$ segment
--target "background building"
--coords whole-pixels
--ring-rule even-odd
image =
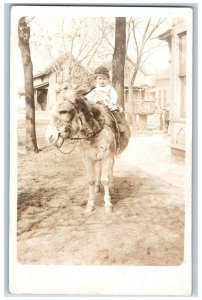
[[[170,74],[170,122],[171,144],[171,151],[180,155],[184,155],[185,151],[186,127],[186,65],[187,55],[186,51],[187,35],[187,25],[184,19],[175,18],[173,21],[172,29],[167,31],[158,37],[167,41],[170,52],[171,69]]]
[[[70,83],[81,86],[88,85],[92,80],[92,76],[87,69],[82,66],[80,62],[78,62],[71,54],[67,53],[61,56],[47,67],[41,72],[33,76],[33,80],[35,97],[35,102],[36,110],[47,110],[54,104],[57,99],[60,92],[65,85],[65,84]]]

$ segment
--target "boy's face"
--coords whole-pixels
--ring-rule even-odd
[[[103,75],[97,75],[96,82],[97,85],[103,87],[107,85],[108,81],[108,80],[107,76]]]

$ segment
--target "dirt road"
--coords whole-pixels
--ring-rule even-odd
[[[18,261],[23,264],[49,264],[116,265],[155,265],[159,266],[168,265],[179,265],[183,262],[184,222],[184,164],[183,159],[172,156],[167,146],[167,140],[162,134],[138,135],[131,139],[129,146],[123,155],[119,156],[116,160],[114,171],[114,189],[112,193],[112,201],[114,205],[114,210],[112,214],[105,214],[103,202],[103,193],[97,195],[94,211],[89,215],[84,213],[88,190],[85,171],[78,148],[70,155],[63,155],[54,148],[46,146],[43,138],[45,126],[41,126],[39,134],[39,147],[43,150],[38,154],[27,155],[23,152],[23,130],[19,130],[18,191]]]

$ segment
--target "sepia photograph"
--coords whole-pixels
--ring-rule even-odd
[[[192,134],[192,84],[193,12],[191,8],[174,7],[121,7],[53,6],[16,6],[11,8],[10,29],[10,142],[11,147],[10,166],[9,241],[9,287],[12,294],[129,295],[191,295],[191,200]]]

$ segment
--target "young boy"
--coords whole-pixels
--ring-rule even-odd
[[[101,103],[108,107],[108,108],[112,113],[115,117],[119,126],[120,133],[121,132],[123,132],[125,128],[125,120],[123,115],[118,105],[117,106],[118,96],[116,90],[110,85],[108,83],[110,76],[109,77],[109,72],[107,68],[103,66],[101,66],[95,69],[94,77],[96,82],[96,87],[90,92],[86,95],[85,94],[86,99],[95,103]]]

